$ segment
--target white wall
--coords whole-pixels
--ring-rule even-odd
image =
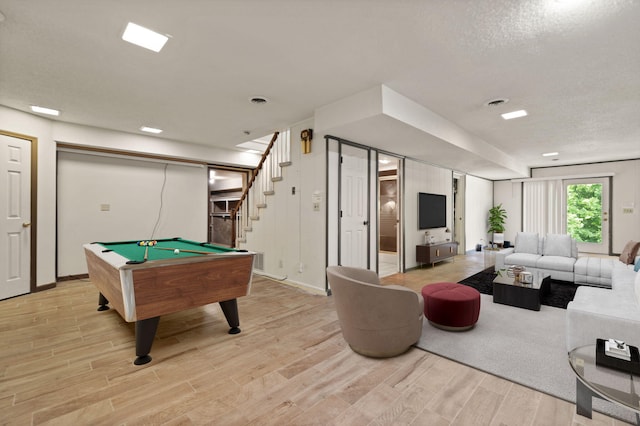
[[[495,205],[501,204],[507,213],[507,217],[505,225],[504,239],[515,245],[515,237],[516,233],[522,230],[522,184],[509,181],[496,181],[493,183],[494,191],[494,199]]]
[[[620,254],[628,240],[640,241],[640,160],[630,160],[626,161],[608,162],[590,164],[532,169],[532,178],[582,176],[597,176],[605,173],[613,173],[611,191],[611,220],[612,254]],[[509,211],[509,221],[507,226],[508,238],[514,239],[513,233],[521,230],[521,213],[522,184],[508,181],[495,183],[495,202],[510,206]],[[622,209],[628,206],[635,206],[632,213],[624,213]],[[516,217],[519,223],[515,223]]]
[[[405,239],[405,268],[409,269],[418,266],[416,259],[416,245],[424,244],[425,230],[418,230],[418,193],[422,192],[446,195],[447,199],[447,227],[451,228],[453,224],[453,172],[450,170],[412,160],[406,158],[405,164],[404,209]],[[444,232],[446,228],[429,229],[430,235],[434,236],[436,241],[444,241],[447,237]]]
[[[532,178],[555,176],[586,175],[602,173],[615,173],[612,178],[611,197],[612,251],[615,255],[621,253],[626,243],[630,240],[640,241],[640,160],[609,162],[581,165],[532,169]],[[623,207],[632,205],[634,213],[623,213]]]
[[[488,180],[469,175],[466,176],[465,200],[466,209],[465,214],[466,251],[474,250],[476,245],[482,240],[485,244],[489,242],[488,225],[488,211],[494,205],[493,194],[493,182]]]
[[[65,152],[58,152],[58,256],[57,273],[58,277],[88,273],[82,245],[89,242],[155,239],[178,237],[199,241],[207,241],[207,169],[203,166],[171,164]],[[102,211],[107,205],[109,211]]]
[[[108,148],[132,152],[172,156],[183,159],[198,160],[215,164],[230,164],[249,167],[255,167],[259,160],[259,156],[232,150],[226,150],[199,145],[165,140],[143,135],[125,133],[59,122],[0,106],[0,130],[38,138],[37,180],[38,190],[36,284],[40,286],[54,283],[56,279],[56,179],[56,142],[61,142],[90,147]]]
[[[52,129],[52,138],[57,142],[77,145],[111,149],[125,152],[147,154],[156,154],[178,159],[197,160],[218,165],[231,165],[243,167],[255,167],[260,159],[260,155],[239,151],[216,148],[197,144],[161,139],[152,136],[114,131],[103,129],[60,122],[53,122]]]
[[[307,120],[291,127],[291,165],[283,168],[283,181],[274,183],[274,194],[267,197],[267,207],[260,210],[260,219],[252,223],[252,231],[247,234],[247,242],[240,247],[254,251],[264,253],[264,272],[277,278],[322,292],[325,290],[325,210],[326,206],[325,169],[325,152],[324,139],[314,134],[311,153],[302,155],[299,140],[300,132],[304,129],[313,128],[313,120]],[[319,211],[313,210],[312,197],[317,191],[322,199]]]

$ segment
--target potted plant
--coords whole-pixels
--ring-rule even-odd
[[[488,232],[493,234],[493,244],[502,244],[504,240],[505,221],[507,217],[506,210],[502,208],[502,204],[492,207],[489,211],[489,215],[488,219],[489,227]]]

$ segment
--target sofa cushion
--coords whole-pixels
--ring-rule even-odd
[[[505,257],[504,261],[505,265],[515,265],[524,266],[530,268],[535,268],[538,261],[542,256],[537,254],[523,253],[514,253]]]
[[[536,263],[536,267],[542,269],[561,271],[572,272],[574,271],[574,265],[577,260],[571,257],[557,256],[545,256],[540,257]]]
[[[625,299],[635,299],[635,281],[637,273],[626,267],[621,262],[617,262],[612,271],[612,288],[616,291],[618,295]]]
[[[616,260],[608,258],[604,258],[584,256],[577,259],[577,260],[574,266],[575,278],[575,283],[602,286],[611,288],[611,282],[612,272],[615,263],[621,263]]]
[[[633,241],[629,241],[625,246],[619,258],[619,260],[625,264],[632,264],[640,247],[640,242]]]
[[[549,234],[544,237],[543,250],[542,254],[545,256],[555,256],[572,257],[572,239],[569,235],[557,234]]]
[[[516,234],[515,247],[515,253],[520,253],[539,254],[538,248],[539,240],[538,233],[524,232],[520,232]]]

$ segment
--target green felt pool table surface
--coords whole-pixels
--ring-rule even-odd
[[[202,256],[204,254],[190,252],[185,250],[210,253],[219,253],[219,254],[240,251],[235,249],[208,243],[204,243],[179,238],[159,239],[155,246],[150,246],[148,252],[148,261],[186,257]],[[139,241],[149,241],[147,240],[134,240],[132,241],[108,242],[97,242],[102,246],[130,260],[142,261],[144,257],[146,246],[137,245]],[[173,253],[175,248],[181,251],[177,254]]]

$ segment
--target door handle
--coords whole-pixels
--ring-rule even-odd
[[[22,227],[25,228],[30,227],[31,223],[29,222],[23,222]]]
[[[368,225],[368,221],[364,221],[363,224],[364,225],[366,225],[364,226]]]

